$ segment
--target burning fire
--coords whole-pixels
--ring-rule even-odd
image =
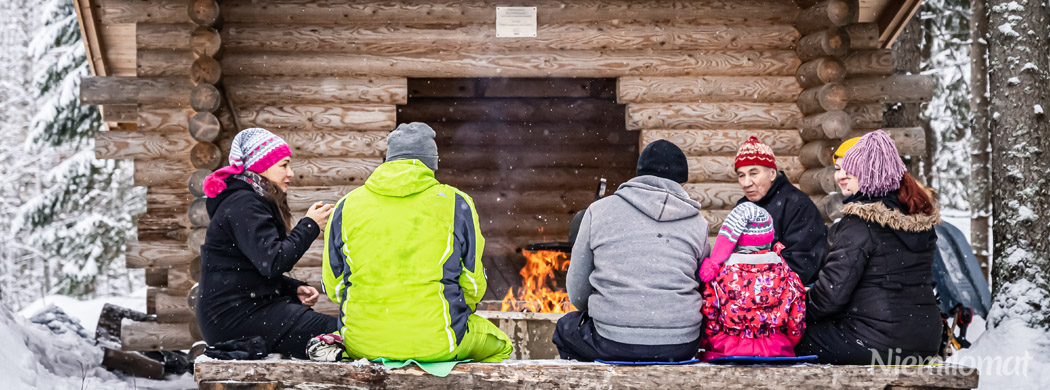
[[[526,259],[526,264],[520,272],[523,278],[523,285],[516,296],[512,288],[510,289],[502,302],[502,311],[524,311],[550,313],[563,313],[576,310],[568,301],[568,295],[564,288],[559,288],[554,277],[554,271],[566,271],[569,265],[570,260],[566,253],[560,251],[546,250],[531,251],[523,250],[522,252]]]

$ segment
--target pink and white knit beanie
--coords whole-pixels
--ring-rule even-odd
[[[892,139],[889,135],[881,130],[877,130],[863,136],[843,157],[840,165],[845,172],[858,177],[859,192],[871,196],[883,196],[898,189],[906,168]]]
[[[220,169],[208,176],[203,182],[203,191],[207,197],[214,198],[226,188],[225,179],[230,176],[243,173],[244,169],[257,173],[263,173],[272,166],[286,157],[291,156],[290,148],[284,140],[267,130],[260,128],[248,128],[238,133],[233,140],[229,157],[229,166]]]
[[[745,202],[738,205],[728,214],[719,231],[710,258],[720,264],[729,257],[737,245],[746,246],[764,246],[772,243],[774,239],[774,229],[771,216],[766,210],[751,202]]]

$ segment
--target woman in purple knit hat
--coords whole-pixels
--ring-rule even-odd
[[[865,135],[843,157],[839,165],[848,179],[847,188],[854,193],[845,200],[844,215],[830,240],[831,246],[816,282],[806,295],[806,331],[795,350],[798,355],[819,355],[819,362],[835,364],[918,364],[937,354],[942,332],[942,323],[933,289],[932,268],[937,237],[933,227],[940,223],[939,213],[928,193],[907,173],[892,139],[880,130]]]
[[[250,128],[237,133],[232,144],[228,165],[207,177],[203,184],[210,222],[201,251],[201,276],[196,317],[205,340],[209,345],[256,335],[264,340],[267,351],[305,359],[307,341],[314,336],[338,330],[338,320],[334,317],[314,312],[311,308],[318,300],[319,292],[304,282],[285,276],[299,260],[319,235],[332,210],[332,205],[314,204],[295,225],[287,201],[287,192],[293,173],[290,167],[291,151],[283,139],[264,129]]]

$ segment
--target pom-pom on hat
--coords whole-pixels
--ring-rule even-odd
[[[207,197],[214,198],[226,188],[225,179],[230,176],[243,173],[245,169],[257,173],[262,173],[286,157],[291,156],[290,148],[284,140],[267,130],[260,128],[250,128],[241,131],[234,137],[228,161],[230,165],[220,169],[208,176],[203,182],[203,191]]]
[[[688,162],[684,153],[678,146],[673,143],[666,140],[661,139],[653,142],[644,148],[639,157],[637,165],[637,175],[651,175],[671,180],[677,183],[684,183],[688,181]]]
[[[745,143],[740,146],[735,160],[734,169],[744,166],[754,165],[765,166],[770,168],[777,169],[774,153],[770,147],[760,141],[752,135]]]
[[[862,136],[853,147],[848,150],[839,162],[840,166],[845,172],[858,177],[859,192],[871,196],[883,196],[898,189],[906,168],[891,137],[880,129]]]

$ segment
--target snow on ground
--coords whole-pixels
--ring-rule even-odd
[[[94,344],[93,339],[95,326],[102,307],[107,302],[142,310],[145,302],[145,289],[130,296],[107,297],[83,301],[63,296],[50,296],[32,304],[18,314],[0,303],[0,376],[4,381],[2,388],[14,390],[47,389],[111,389],[116,390],[149,389],[168,390],[197,388],[192,375],[170,376],[166,382],[130,377],[108,371],[100,365],[103,357],[102,349]],[[61,321],[53,321],[47,326],[31,322],[28,318],[53,305],[57,305],[88,329],[81,330]],[[57,317],[52,313],[46,313],[41,318],[49,319]],[[51,329],[61,329],[57,333]]]
[[[1041,390],[1050,389],[1050,336],[1047,332],[1033,329],[1021,320],[1007,320],[994,329],[987,330],[973,344],[971,348],[961,350],[947,360],[951,363],[980,369],[980,389]],[[975,322],[974,326],[980,325]]]
[[[103,306],[107,303],[146,313],[146,289],[142,288],[127,295],[105,297],[88,300],[84,300],[62,295],[50,295],[28,305],[19,312],[24,317],[29,318],[49,306],[54,305],[59,307],[68,315],[78,320],[88,333],[93,335]]]

